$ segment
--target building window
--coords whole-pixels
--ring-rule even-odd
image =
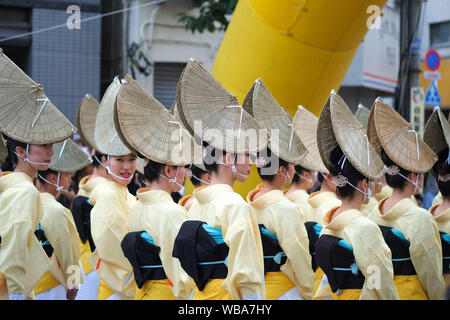
[[[180,76],[186,64],[184,63],[164,63],[158,62],[154,64],[154,88],[153,92],[156,99],[168,109],[169,109],[175,101],[176,95],[176,87]]]
[[[430,40],[431,46],[450,46],[450,21],[446,21],[446,22],[437,23],[433,24],[430,24]]]

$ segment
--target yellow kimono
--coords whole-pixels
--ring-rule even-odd
[[[311,205],[312,209],[309,213],[304,222],[310,221],[315,222],[323,226],[323,220],[327,212],[331,209],[337,207],[341,205],[341,200],[337,199],[336,193],[328,191],[324,192],[317,191],[309,195],[308,202]]]
[[[4,172],[0,174],[0,234],[1,238],[0,257],[0,286],[2,289],[2,299],[7,299],[8,294],[24,294],[25,298],[29,295],[33,296],[32,290],[36,284],[49,268],[49,260],[45,252],[42,248],[34,233],[42,216],[42,211],[39,193],[33,184],[31,177],[24,173],[18,172]]]
[[[52,257],[55,256],[58,266],[61,271],[64,283],[60,283],[65,287],[74,287],[83,282],[79,270],[80,249],[78,233],[70,211],[57,201],[54,196],[49,193],[41,193],[40,196],[43,212],[43,216],[41,220],[41,227],[44,231],[47,239],[50,243],[54,250]],[[47,272],[34,289],[36,295],[46,291],[60,284],[51,272]]]
[[[326,213],[333,208],[337,207],[341,205],[341,200],[337,199],[336,193],[328,191],[324,192],[317,191],[309,195],[308,202],[312,209],[304,220],[306,222],[315,222],[319,224],[319,225],[323,225],[323,220]],[[313,298],[317,290],[322,279],[324,273],[320,267],[318,267],[315,272],[315,281],[313,293]]]
[[[353,254],[358,268],[364,277],[364,281],[362,289],[344,289],[331,294],[334,300],[387,300],[398,299],[397,291],[393,279],[393,268],[391,258],[391,252],[384,240],[382,233],[377,225],[367,218],[362,216],[359,210],[347,210],[341,213],[330,222],[330,215],[339,208],[334,208],[327,213],[324,219],[324,227],[321,232],[320,237],[324,235],[331,235],[342,239],[348,242],[353,249]]]
[[[125,235],[129,232],[128,220],[130,211],[136,202],[136,198],[128,192],[126,187],[116,182],[108,181],[100,185],[92,191],[89,200],[90,204],[95,205],[91,211],[91,231],[93,240],[96,246],[96,250],[88,257],[89,261],[101,278],[100,283],[98,297],[99,300],[104,300],[116,294],[123,299],[133,299],[135,294],[136,285],[133,277],[131,265],[124,255],[120,244]]]
[[[195,286],[194,299],[203,300],[217,299],[221,300],[228,299],[237,299],[256,298],[266,299],[264,284],[264,267],[263,254],[260,234],[256,219],[252,213],[250,207],[239,194],[233,192],[232,187],[226,184],[216,184],[196,189],[194,193],[195,200],[188,214],[189,220],[200,220],[215,228],[219,228],[222,232],[224,241],[229,248],[228,261],[228,273],[226,279],[210,279],[201,293]]]
[[[91,179],[91,174],[82,178],[79,183],[79,188],[77,196],[81,196],[89,198],[92,191],[99,185],[103,183],[109,181],[105,178],[100,176]],[[81,262],[83,269],[84,274],[86,275],[92,271],[93,271],[93,268],[89,262],[87,258],[91,253],[89,242],[87,240],[84,244],[80,239],[81,258]]]
[[[368,217],[369,214],[373,211],[376,206],[378,206],[378,202],[375,197],[369,197],[369,200],[367,204],[363,204],[360,211],[363,216]]]
[[[384,199],[384,198],[389,197],[392,195],[393,189],[387,184],[383,186],[380,192],[374,195],[375,199],[379,202]]]
[[[437,216],[433,216],[437,225],[439,231],[445,234],[450,235],[450,208],[442,212]],[[450,275],[449,270],[443,270],[444,272],[444,279],[446,287],[450,286]],[[441,204],[437,204],[437,205],[431,207],[429,211],[432,213],[436,207],[440,205]],[[450,259],[446,254],[443,254],[445,258],[446,259]],[[442,245],[444,245],[443,241],[441,237],[441,241]]]
[[[187,218],[187,214],[184,208],[174,203],[170,194],[161,190],[151,190],[148,188],[142,188],[137,191],[137,203],[130,212],[129,220],[130,232],[143,231],[147,232],[154,240],[154,245],[159,246],[161,251],[159,255],[166,275],[169,280],[147,280],[141,289],[137,288],[135,300],[162,300],[189,299],[191,293],[193,289],[193,283],[186,273],[182,268],[178,259],[172,257],[172,253],[175,239],[182,224]]]
[[[268,231],[276,236],[280,246],[287,258],[285,263],[280,266],[280,271],[276,272],[265,272],[265,283],[267,299],[272,300],[279,299],[280,297],[288,299],[290,295],[293,299],[311,299],[311,293],[314,287],[314,273],[311,266],[311,256],[309,252],[309,241],[306,229],[303,221],[299,212],[299,208],[285,197],[282,191],[278,190],[269,191],[253,201],[253,196],[263,188],[261,183],[257,188],[248,194],[247,199],[256,217],[258,224],[263,225]]]
[[[425,209],[417,207],[409,197],[400,201],[389,210],[382,215],[379,209],[385,200],[380,201],[379,205],[369,214],[369,218],[377,224],[383,226],[387,226],[399,230],[410,244],[409,250],[412,263],[417,274],[415,275],[397,275],[393,277],[400,297],[400,299],[442,299],[445,289],[442,268],[442,250],[440,237],[438,228],[433,218]]]
[[[182,206],[188,212],[191,207],[194,199],[193,195],[185,195],[178,201],[178,205]]]
[[[434,207],[441,204],[443,202],[443,198],[441,192],[439,192],[435,197],[433,200],[432,205],[432,207]]]
[[[300,189],[293,192],[288,195],[287,196],[285,191],[284,195],[285,194],[287,199],[296,204],[300,210],[299,211],[302,216],[302,221],[306,222],[305,218],[309,217],[311,213],[309,213],[312,209],[311,205],[308,201],[309,195],[305,190],[301,189]]]

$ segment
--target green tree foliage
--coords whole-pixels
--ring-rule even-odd
[[[232,14],[236,6],[238,0],[192,0],[194,7],[199,8],[199,16],[195,17],[184,13],[178,13],[179,18],[178,22],[184,24],[185,28],[193,33],[198,32],[202,33],[205,29],[210,32],[213,32],[217,30],[226,30],[229,22],[227,16]]]

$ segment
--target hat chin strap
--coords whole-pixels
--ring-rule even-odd
[[[44,165],[48,166],[50,164],[46,162],[42,163],[43,162],[35,162],[30,160],[29,157],[29,144],[27,144],[26,149],[26,154],[25,158],[24,158],[18,154],[18,153],[14,151],[15,154],[20,158],[24,159],[24,161],[30,163],[30,165],[34,165],[32,164],[39,165]],[[31,166],[35,169],[37,169],[33,167],[34,166]]]
[[[184,186],[182,185],[177,182],[177,178],[179,170],[180,167],[178,165],[176,172],[176,174],[174,178],[169,178],[164,175],[160,173],[158,173],[158,175],[165,179],[170,183],[171,183],[172,189],[172,193],[173,191],[173,183],[174,183],[181,188]]]
[[[57,179],[57,183],[55,184],[49,181],[44,178],[39,174],[38,173],[39,178],[46,182],[47,183],[56,187],[56,191],[58,192],[61,191],[68,192],[69,190],[64,188],[64,187],[59,185],[60,177],[60,171],[58,171]]]
[[[247,179],[248,175],[238,172],[237,168],[236,170],[235,161],[237,156],[236,155],[233,159],[233,164],[231,165],[225,163],[219,160],[216,160],[216,162],[227,167],[231,168],[233,174],[234,180],[236,177],[235,175],[237,174]]]
[[[130,178],[124,178],[117,175],[112,172],[110,168],[110,157],[111,156],[107,155],[107,161],[108,165],[105,168],[110,175],[120,180],[125,181],[131,181],[133,179],[133,175],[130,176]]]

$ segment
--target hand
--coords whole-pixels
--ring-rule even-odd
[[[66,298],[69,300],[75,300],[75,299],[77,295],[78,289],[76,288],[72,288],[74,289],[68,289],[66,294]]]

